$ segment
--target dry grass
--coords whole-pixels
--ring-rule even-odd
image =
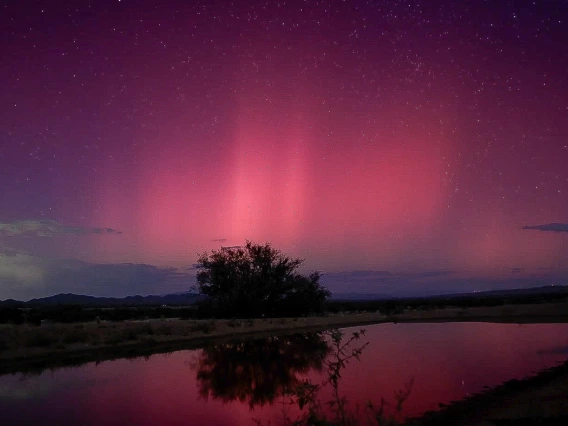
[[[139,321],[107,322],[97,322],[74,324],[44,324],[40,326],[26,325],[0,325],[0,362],[5,364],[17,359],[29,359],[46,355],[68,353],[108,347],[121,347],[126,345],[142,347],[150,343],[187,342],[194,342],[240,335],[254,337],[255,334],[320,328],[344,327],[384,322],[476,321],[507,322],[559,322],[568,321],[568,303],[547,303],[549,304],[503,306],[471,308],[450,308],[424,311],[412,310],[395,315],[386,316],[377,312],[337,314],[320,317],[295,318],[211,320],[190,320],[170,319]]]
[[[141,322],[129,321],[114,323],[49,324],[39,326],[21,325],[0,325],[0,357],[6,357],[12,353],[33,352],[38,352],[37,349],[43,348],[42,352],[49,349],[59,349],[106,345],[115,345],[127,342],[148,341],[173,337],[184,337],[192,335],[209,334],[215,329],[216,323],[212,321],[157,320]]]
[[[295,318],[211,320],[184,320],[174,319],[139,321],[107,322],[96,322],[76,324],[68,324],[52,323],[39,326],[27,325],[0,325],[0,360],[31,357],[43,355],[53,352],[70,351],[138,343],[142,344],[151,343],[209,338],[274,331],[311,327],[319,327],[360,323],[380,322],[385,317],[377,314],[352,314],[345,316],[337,315],[326,317]]]

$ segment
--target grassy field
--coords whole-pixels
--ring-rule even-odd
[[[341,313],[318,317],[263,319],[200,320],[156,319],[137,321],[97,321],[82,323],[44,323],[40,325],[18,324],[0,324],[0,374],[17,371],[116,358],[124,356],[140,356],[180,349],[198,347],[208,342],[235,338],[244,339],[264,336],[270,334],[364,325],[385,322],[425,322],[478,321],[528,323],[568,321],[568,302],[484,307],[431,309],[407,309],[398,314],[384,315],[379,312]]]
[[[80,364],[86,362],[134,356],[143,356],[180,349],[196,348],[210,342],[247,339],[282,333],[289,333],[377,323],[385,320],[384,315],[364,313],[365,314],[334,315],[323,317],[264,319],[198,320],[165,319],[161,320],[76,323],[52,323],[36,326],[24,324],[16,325],[0,324],[0,374],[21,371],[34,371],[46,368]]]

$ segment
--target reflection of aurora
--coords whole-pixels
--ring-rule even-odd
[[[108,380],[90,378],[82,380],[76,377],[66,377],[57,381],[50,380],[49,375],[41,374],[36,375],[32,374],[29,375],[23,374],[21,375],[3,375],[0,385],[0,399],[13,400],[31,400],[46,397],[47,395],[56,393],[65,390],[90,386],[96,386],[108,383]]]
[[[197,370],[196,376],[202,397],[219,399],[225,402],[235,401],[247,402],[251,408],[273,402],[276,398],[297,385],[300,380],[300,376],[312,370],[320,371],[323,366],[323,360],[331,349],[321,333],[310,333],[275,337],[245,342],[216,345],[203,349],[194,366]]]
[[[298,407],[300,411],[296,421],[284,413],[284,424],[294,425],[335,424],[339,425],[358,424],[362,414],[383,421],[394,421],[402,418],[402,406],[411,393],[413,379],[395,394],[392,403],[382,398],[375,405],[368,400],[363,413],[353,407],[339,391],[338,387],[342,371],[352,359],[358,359],[368,344],[358,342],[365,334],[365,330],[354,332],[344,340],[341,330],[333,330],[321,333],[299,334],[288,336],[274,337],[239,343],[215,345],[204,349],[193,366],[197,371],[196,377],[200,395],[207,400],[210,396],[225,403],[235,401],[248,404],[250,408],[273,403],[279,396],[284,396],[283,402]],[[312,382],[306,375],[311,371],[323,372],[325,377],[322,382]],[[322,400],[320,391],[329,386],[329,400]]]
[[[26,383],[21,381],[17,382],[9,383],[0,385],[0,399],[3,398],[15,400],[18,399],[31,399],[41,397],[48,394],[53,389],[47,384],[43,384],[38,387],[33,388],[29,387]]]

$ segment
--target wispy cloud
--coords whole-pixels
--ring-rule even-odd
[[[200,264],[196,263],[190,265],[189,266],[183,267],[180,269],[187,271],[194,271],[199,268]]]
[[[352,271],[347,271],[339,273],[338,274],[344,275],[348,277],[356,279],[360,278],[379,277],[389,277],[393,275],[391,272],[382,270],[377,271],[375,270],[354,270]]]
[[[65,225],[53,220],[19,220],[21,221],[4,222],[0,222],[0,236],[20,236],[18,235],[32,236],[49,237],[57,235],[72,234],[76,235],[99,234],[113,234],[118,235],[123,232],[108,228],[94,228],[71,226]]]
[[[212,239],[211,242],[218,242],[223,243],[221,242],[225,242],[228,240],[225,238],[218,238],[216,239]]]
[[[548,223],[550,224],[534,225],[530,226],[530,225],[523,226],[522,230],[523,229],[528,230],[534,230],[554,232],[568,232],[568,224],[564,223]]]
[[[334,293],[343,293],[350,292],[354,293],[387,295],[399,297],[431,296],[438,294],[463,293],[470,292],[475,290],[480,291],[536,287],[568,282],[568,271],[556,270],[555,271],[527,274],[526,269],[516,268],[510,268],[510,276],[498,278],[472,276],[467,273],[449,270],[441,270],[406,272],[393,272],[388,274],[383,271],[366,271],[366,275],[359,271],[348,271],[328,273],[323,272],[322,283]]]
[[[3,256],[8,256],[12,257],[20,255],[24,255],[28,254],[26,251],[10,247],[2,246],[0,246],[0,257]]]
[[[41,258],[33,256],[22,250],[3,247],[0,251],[0,299],[17,296],[28,292],[33,293],[41,290],[48,268],[48,262]]]
[[[101,264],[85,262],[75,259],[51,259],[35,256],[22,251],[5,248],[0,253],[0,300],[10,298],[22,300],[69,292],[97,296],[109,296],[122,297],[132,295],[163,294],[190,290],[195,278],[194,272],[182,269],[157,267],[153,265],[128,263],[120,264]]]
[[[409,272],[392,272],[384,270],[355,270],[351,271],[345,271],[328,273],[324,273],[322,277],[322,283],[328,287],[332,292],[340,292],[350,291],[362,293],[384,293],[394,295],[403,295],[406,293],[415,293],[417,290],[424,291],[424,286],[439,281],[446,281],[455,276],[456,272],[451,270],[437,270]]]

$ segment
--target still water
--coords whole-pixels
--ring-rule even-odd
[[[34,376],[18,374],[0,376],[0,422],[4,425],[253,425],[258,418],[264,425],[282,424],[284,414],[294,417],[299,409],[285,404],[282,389],[291,387],[306,377],[319,384],[327,377],[322,359],[330,359],[329,338],[311,334],[213,346],[203,349],[154,355],[146,359],[118,360],[44,372]],[[436,324],[385,324],[366,326],[366,336],[352,344],[353,349],[368,341],[358,361],[353,359],[342,372],[338,387],[339,394],[349,401],[350,407],[363,406],[370,400],[377,404],[384,398],[392,401],[396,392],[411,384],[409,395],[403,406],[403,415],[413,416],[438,408],[439,404],[458,399],[513,378],[522,378],[544,368],[554,366],[568,358],[568,324],[534,324],[440,323]],[[319,395],[323,403],[333,397],[332,389],[325,387]],[[344,329],[344,341],[357,329]]]

